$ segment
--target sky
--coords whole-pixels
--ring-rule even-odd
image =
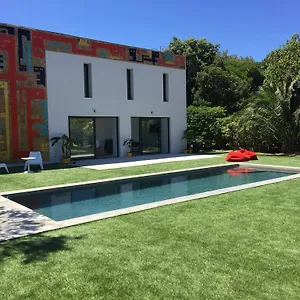
[[[79,36],[103,41],[153,49],[159,49],[167,46],[174,36],[183,39],[191,37],[204,38],[215,44],[220,44],[222,50],[228,50],[229,54],[233,54],[241,56],[250,56],[259,61],[265,58],[268,53],[283,44],[295,33],[300,32],[300,0],[294,0],[197,0],[163,0],[159,1],[141,0],[46,0],[8,0],[1,3],[1,15],[0,22]]]

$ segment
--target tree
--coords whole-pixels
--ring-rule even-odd
[[[219,45],[210,43],[205,39],[201,39],[189,38],[185,40],[181,40],[176,37],[170,42],[166,51],[171,52],[178,55],[186,55],[187,96],[187,106],[192,104],[193,100],[193,86],[194,88],[197,73],[205,66],[211,65],[214,61],[217,54],[219,50]]]
[[[252,99],[242,112],[238,122],[239,130],[239,139],[244,141],[247,139],[241,137],[248,136],[247,145],[251,144],[255,145],[259,148],[267,149],[273,151],[280,147],[280,150],[284,153],[289,153],[295,150],[299,136],[300,130],[299,122],[300,108],[294,111],[293,110],[288,99],[290,97],[286,94],[284,95],[269,89],[269,90],[261,88],[261,89]]]
[[[233,111],[238,101],[238,98],[235,92],[237,83],[233,77],[225,70],[220,67],[216,66],[203,67],[202,71],[198,72],[196,77],[195,84],[193,89],[194,99],[194,104],[202,105],[215,106],[221,106],[225,108],[229,111]]]
[[[265,73],[264,89],[261,91],[260,96],[264,95],[264,104],[268,103],[265,110],[269,112],[269,119],[273,127],[276,125],[276,135],[282,146],[282,152],[292,152],[299,143],[300,107],[300,36],[296,34],[276,51],[272,51],[267,57],[264,62],[265,66]]]
[[[243,84],[242,89],[242,96],[245,98],[249,97],[252,92],[257,92],[262,84],[263,84],[264,78],[262,67],[260,63],[254,61],[253,57],[238,57],[234,55],[229,56],[227,53],[223,53],[223,58],[224,66],[228,73],[232,76],[236,77],[240,79],[242,84]]]
[[[197,103],[201,105],[204,103],[211,106],[215,105],[224,107],[231,111],[235,111],[253,92],[257,91],[263,80],[260,64],[256,63],[253,59],[248,57],[242,58],[235,56],[230,56],[225,52],[221,53],[218,44],[213,44],[204,39],[200,39],[190,38],[183,41],[174,37],[166,51],[169,51],[173,53],[186,56],[187,82],[187,106]]]

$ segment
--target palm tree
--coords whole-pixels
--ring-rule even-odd
[[[274,89],[272,86],[261,88],[257,94],[252,98],[250,102],[243,111],[243,118],[254,121],[259,124],[260,130],[260,134],[263,136],[272,136],[281,145],[282,153],[289,153],[295,150],[295,146],[298,142],[300,130],[300,107],[296,91],[300,76],[297,76],[290,84],[284,83]]]

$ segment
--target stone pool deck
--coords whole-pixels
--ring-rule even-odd
[[[142,155],[130,157],[103,158],[99,159],[90,159],[76,160],[75,165],[91,169],[100,170],[113,169],[129,167],[150,165],[153,164],[166,163],[184,161],[188,161],[206,159],[219,157],[219,155],[209,155],[201,154],[197,155],[189,154],[155,154],[151,155],[150,154],[146,155]]]
[[[300,178],[300,168],[262,165],[241,163],[239,164],[226,164],[181,170],[156,173],[152,174],[140,175],[94,181],[56,186],[54,187],[39,188],[20,191],[12,191],[5,193],[0,193],[0,242],[11,239],[52,230],[108,218],[132,213],[163,206],[202,198],[250,188],[284,181],[292,179]],[[251,167],[258,169],[263,169],[272,171],[293,172],[298,174],[292,174],[284,177],[231,187],[212,191],[159,201],[117,210],[80,217],[62,221],[55,221],[45,216],[39,214],[7,198],[6,196],[12,194],[45,190],[78,186],[87,186],[96,183],[114,181],[121,181],[126,179],[135,178],[148,177],[158,175],[174,173],[182,173],[194,170],[217,168],[227,168],[232,166]]]

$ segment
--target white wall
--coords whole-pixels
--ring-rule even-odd
[[[185,70],[147,65],[137,63],[123,62],[100,58],[46,51],[46,71],[48,98],[49,137],[68,133],[68,116],[119,116],[119,150],[120,156],[126,155],[127,148],[123,146],[123,142],[131,136],[131,117],[170,117],[170,153],[180,153],[184,148],[182,137],[186,124],[186,85]],[[83,63],[92,63],[92,92],[93,98],[84,98]],[[134,85],[134,100],[127,100],[126,85],[126,69],[133,69]],[[163,73],[169,73],[169,102],[162,102],[162,81]],[[55,156],[55,152],[51,148],[50,155],[52,162],[60,158]]]

